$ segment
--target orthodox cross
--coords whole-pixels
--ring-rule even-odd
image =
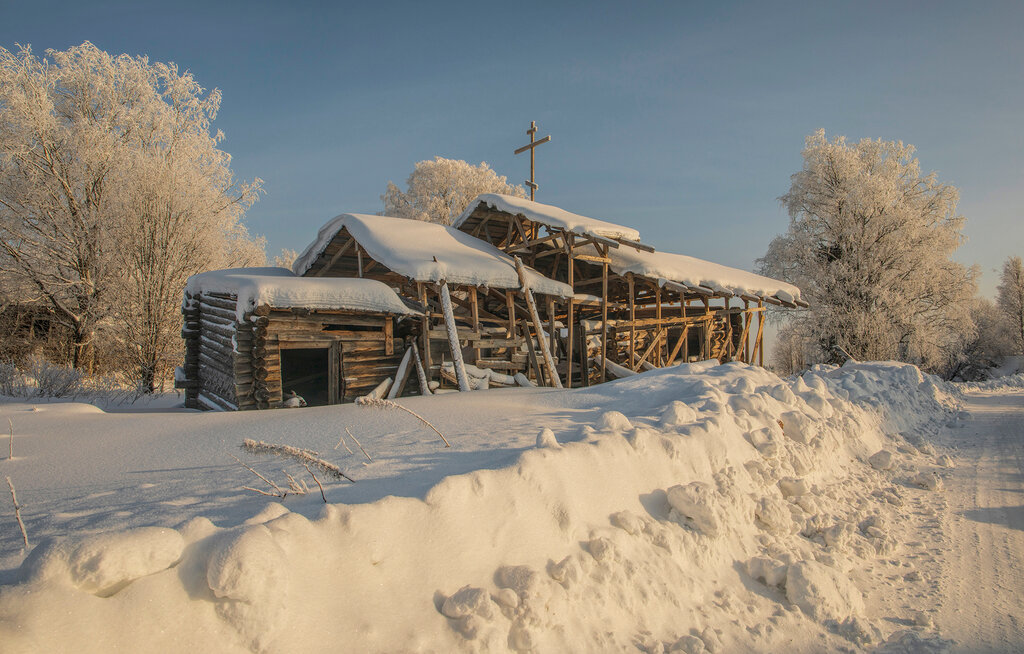
[[[551,136],[549,135],[538,140],[534,140],[537,129],[535,121],[531,121],[531,128],[526,132],[531,138],[530,143],[515,150],[513,154],[517,155],[528,150],[530,153],[530,179],[524,182],[530,189],[530,199],[535,200],[535,192],[539,187],[535,182],[535,148],[541,144],[551,141]]]

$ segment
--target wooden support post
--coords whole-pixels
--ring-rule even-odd
[[[506,301],[509,325],[508,330],[508,338],[513,339],[515,335],[515,325],[516,321],[515,314],[514,296],[511,290],[505,292]]]
[[[415,340],[413,340],[411,344],[412,355],[414,360],[421,395],[432,395],[432,392],[429,388],[429,383],[420,358]]]
[[[566,348],[567,352],[566,357],[567,366],[565,384],[566,388],[572,388],[572,369],[574,338],[574,298],[570,297],[567,302],[567,333]],[[574,275],[574,261],[571,255],[573,239],[563,231],[563,238],[567,251],[568,283],[575,294]]]
[[[590,383],[589,364],[589,353],[587,339],[587,332],[581,325],[579,330],[580,346],[581,383],[583,387],[589,387]]]
[[[548,296],[546,304],[547,305],[549,328],[549,336],[551,343],[551,350],[552,356],[557,362],[558,354],[558,349],[559,335],[556,328],[555,311],[555,304],[553,296]]]
[[[734,344],[732,324],[730,309],[731,299],[727,297],[724,300],[726,332],[725,352],[728,361],[732,361],[734,358]]]
[[[743,362],[750,364],[749,332],[750,322],[749,301],[744,299],[743,302],[744,307],[743,318]]]
[[[425,374],[427,382],[429,385],[432,366],[431,356],[430,335],[431,324],[429,303],[428,302],[426,285],[421,282],[417,282],[417,288],[420,300],[424,308],[424,317],[422,321],[423,355],[423,364],[425,368]],[[427,391],[430,392],[428,387]]]
[[[659,327],[662,319],[662,291],[660,286],[656,286],[655,290],[656,306],[656,318],[659,322]],[[659,367],[663,367],[665,365],[664,352],[665,349],[662,344],[662,340],[659,339],[656,355],[656,360]],[[666,331],[664,337],[667,346],[668,331]]]
[[[357,263],[358,277],[363,278],[363,266],[362,247],[357,243],[356,247],[357,259]]]
[[[747,346],[749,339],[749,329],[750,325],[749,318],[749,312],[745,310],[743,314],[743,326],[741,336],[741,342],[743,343],[742,356],[742,362],[750,364],[749,355],[749,350]]]
[[[711,313],[709,299],[705,296],[701,296],[705,311],[704,332],[704,342],[702,348],[701,360],[708,360],[712,358],[711,337],[712,339],[713,318]]]
[[[763,331],[765,316],[764,305],[763,301],[758,300],[758,307],[760,310],[758,313],[758,327],[755,345],[758,355],[758,365],[762,367],[764,366],[764,360]]]
[[[668,355],[665,366],[672,365],[679,351],[687,340],[689,325],[685,324],[682,331],[675,344]]]
[[[602,265],[602,318],[601,349],[601,363],[600,380],[602,383],[606,381],[607,341],[608,296],[608,265],[606,261]]]
[[[392,317],[386,317],[384,320],[385,354],[391,357],[394,353],[394,321]]]
[[[541,349],[547,376],[552,385],[557,388],[562,388],[562,383],[558,376],[550,348],[553,343],[553,338],[550,345],[543,332],[543,326],[540,320],[535,301],[526,279],[525,272],[522,262],[518,257],[514,257],[515,264],[526,300],[531,319],[536,330]]]
[[[478,296],[478,292],[476,287],[472,287],[469,295],[473,330],[475,333],[479,334],[480,330]],[[481,355],[481,349],[475,346],[474,351],[475,358],[474,363],[480,359]]]
[[[639,357],[635,364],[634,370],[639,370],[639,368],[644,366],[644,364],[651,353],[653,352],[661,338],[664,328],[658,328],[654,338],[648,346],[643,355]]]
[[[453,313],[449,290],[446,282],[442,281],[439,292],[448,340],[451,351],[456,378],[460,392],[467,392],[471,390],[464,365],[458,333]]]
[[[630,369],[636,371],[638,365],[635,360],[635,340],[636,336],[635,321],[635,300],[634,296],[635,288],[635,283],[632,273],[626,273],[629,297],[628,298],[630,329],[630,340],[628,349],[629,365]]]
[[[544,377],[542,368],[539,363],[534,343],[529,331],[529,327],[527,322],[524,318],[520,323],[521,331],[526,341],[529,361],[534,373],[538,386],[544,386],[548,385]]]
[[[414,345],[407,348],[397,371],[395,380],[387,396],[387,399],[394,399],[401,396],[404,391],[409,378],[411,370],[413,366],[411,359],[412,359]]]

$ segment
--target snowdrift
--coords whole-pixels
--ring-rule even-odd
[[[199,515],[174,529],[151,527],[49,541],[36,547],[17,570],[15,583],[0,588],[0,642],[5,652],[65,651],[236,652],[353,651],[696,652],[856,650],[881,643],[893,628],[869,617],[855,571],[864,561],[893,556],[903,546],[894,529],[914,476],[936,474],[929,438],[956,414],[956,398],[942,383],[905,364],[878,363],[819,369],[788,380],[744,364],[683,364],[587,389],[550,393],[544,397],[568,410],[602,407],[599,418],[570,430],[550,429],[540,410],[528,436],[537,443],[510,466],[447,477],[421,497],[388,497],[363,505],[329,504],[312,520],[274,501],[242,524],[222,527]]]

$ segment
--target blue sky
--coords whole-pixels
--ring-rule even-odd
[[[285,246],[301,250],[324,221],[341,212],[376,212],[387,180],[403,185],[415,162],[439,156],[487,163],[517,184],[528,176],[527,155],[512,156],[532,119],[553,141],[538,149],[538,199],[580,213],[634,226],[655,246],[748,269],[789,221],[777,200],[801,164],[803,138],[821,126],[831,135],[899,140],[916,145],[923,169],[960,188],[968,241],[956,258],[983,267],[982,292],[992,295],[997,269],[1009,254],[1024,255],[1024,39],[1024,3],[855,3],[527,2],[305,3],[261,2],[1,2],[0,6],[0,46],[30,43],[36,51],[65,48],[89,40],[110,53],[147,54],[153,61],[173,61],[225,95],[217,122],[239,179],[264,178],[267,193],[246,217],[251,231],[266,236],[271,256]]]

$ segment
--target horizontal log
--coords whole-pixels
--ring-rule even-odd
[[[497,370],[521,370],[525,368],[525,361],[519,362],[505,360],[485,359],[478,359],[475,365],[478,367]]]
[[[219,294],[202,293],[198,297],[200,305],[204,304],[221,309],[231,311],[233,315],[237,306],[237,300],[230,296]]]
[[[204,318],[201,321],[201,333],[206,332],[212,332],[228,339],[232,338],[234,334],[234,328],[218,323],[214,323]]]
[[[285,311],[274,309],[269,314],[270,323],[286,323],[322,325],[327,324],[335,324],[357,326],[366,326],[383,328],[386,317],[379,315],[356,314],[342,311],[336,311],[316,310],[307,314],[294,310]]]
[[[202,303],[200,306],[200,317],[215,321],[233,325],[237,322],[236,311],[224,309],[208,304]]]

